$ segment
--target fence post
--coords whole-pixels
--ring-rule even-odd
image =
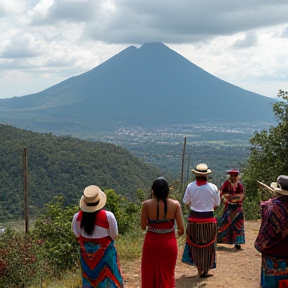
[[[183,192],[184,186],[183,180],[184,164],[185,153],[186,145],[186,136],[184,139],[184,142],[182,154],[182,158],[181,173],[180,181],[181,189],[181,193]]]
[[[28,152],[26,146],[23,150],[22,156],[24,175],[24,185],[25,203],[25,233],[28,233],[29,231],[29,218],[28,193],[28,169],[27,156]]]

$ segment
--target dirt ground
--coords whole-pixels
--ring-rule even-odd
[[[234,245],[218,244],[216,253],[217,268],[209,271],[210,277],[204,279],[199,277],[197,274],[197,269],[193,266],[189,266],[185,264],[181,263],[181,258],[183,249],[180,245],[175,273],[176,283],[176,288],[227,288],[231,287],[236,288],[260,288],[260,278],[261,254],[256,251],[254,247],[254,242],[259,230],[260,222],[258,221],[245,221],[245,232],[246,244],[242,246],[243,250],[235,250]],[[141,287],[140,278],[140,260],[123,264],[121,268],[124,276],[124,288],[137,288]]]

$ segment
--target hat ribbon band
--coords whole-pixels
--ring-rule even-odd
[[[195,168],[196,171],[201,172],[207,172],[209,170],[200,170]]]
[[[87,203],[85,202],[87,206],[95,206],[99,204],[100,200],[97,201],[92,203]]]

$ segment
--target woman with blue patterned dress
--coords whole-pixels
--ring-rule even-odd
[[[141,264],[141,270],[142,288],[175,288],[175,280],[174,273],[177,257],[177,244],[174,228],[176,221],[177,227],[177,232],[178,236],[183,235],[184,231],[184,223],[183,223],[181,207],[178,201],[168,198],[169,190],[168,182],[162,176],[154,181],[151,191],[151,198],[142,203],[141,214],[141,228],[147,231],[143,245]]]
[[[94,185],[91,185],[85,188],[84,193],[79,202],[80,211],[74,215],[72,223],[72,229],[80,245],[80,260],[82,271],[82,288],[123,288],[123,279],[121,273],[116,250],[114,245],[114,241],[118,233],[118,226],[114,214],[111,212],[103,209],[106,203],[106,194],[100,190],[100,188]]]

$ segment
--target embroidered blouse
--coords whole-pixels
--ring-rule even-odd
[[[241,182],[237,181],[236,185],[232,185],[231,181],[227,180],[225,180],[221,187],[221,196],[223,196],[223,194],[228,194],[231,196],[227,199],[225,199],[226,201],[226,203],[235,203],[242,204],[242,199],[239,199],[239,195],[243,196],[244,194],[244,188]]]

